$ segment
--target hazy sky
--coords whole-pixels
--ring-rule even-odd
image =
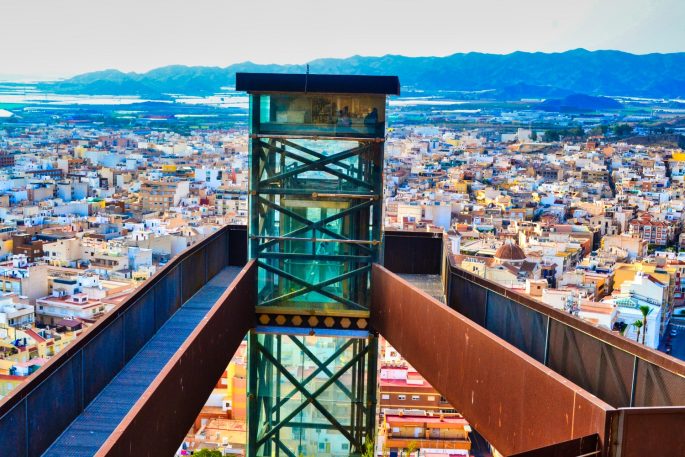
[[[67,76],[88,71],[111,68],[127,71],[143,71],[166,64],[222,65],[249,60],[261,63],[302,63],[318,57],[345,57],[356,54],[365,55],[401,54],[408,55],[442,55],[472,51],[506,53],[518,50],[551,52],[583,47],[589,49],[618,49],[638,53],[685,51],[685,0],[318,0],[0,0],[0,76],[48,77]]]

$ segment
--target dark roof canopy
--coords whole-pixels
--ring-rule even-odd
[[[395,76],[340,75],[302,74],[254,73],[236,73],[236,90],[248,92],[295,92],[299,93],[308,92],[315,93],[364,94],[400,95],[399,77]]]

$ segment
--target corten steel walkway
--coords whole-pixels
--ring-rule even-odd
[[[188,300],[154,335],[150,340],[72,423],[47,451],[43,455],[47,457],[89,457],[94,455],[153,381],[158,374],[225,291],[240,271],[240,267],[227,267],[222,270]]]
[[[386,232],[384,266],[373,265],[371,328],[382,335],[505,456],[582,456],[628,457],[648,455],[685,455],[685,442],[679,438],[685,425],[685,363],[524,297],[456,268],[444,255],[442,234]],[[0,403],[0,456],[74,455],[143,456],[171,455],[177,449],[247,331],[255,327],[255,262],[250,262],[235,276],[238,267],[245,264],[247,237],[245,227],[227,227],[174,259],[126,301],[84,333]],[[442,271],[446,295],[441,303],[436,274]],[[418,288],[394,273],[406,275]]]
[[[487,439],[504,455],[537,456],[595,455],[628,457],[646,455],[685,455],[685,441],[675,438],[685,425],[685,363],[608,331],[457,267],[449,254],[448,241],[442,233],[386,231],[384,263],[386,268],[376,265],[373,272],[372,327],[382,335]],[[441,273],[446,297],[444,304],[434,299],[436,282],[424,279]]]
[[[177,447],[246,333],[253,325],[254,298],[251,285],[254,281],[254,268],[246,265],[246,229],[242,226],[227,226],[182,253],[161,269],[128,299],[84,332],[78,339],[57,355],[0,403],[0,456],[92,456],[113,436],[129,436],[125,425],[133,423],[150,408],[154,409],[154,419],[146,420],[147,426],[143,432],[146,437],[164,437],[166,447]],[[167,409],[158,405],[160,391]],[[170,424],[186,432],[166,430]],[[113,451],[115,455],[130,455],[125,451]]]

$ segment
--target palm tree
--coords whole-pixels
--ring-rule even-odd
[[[639,306],[639,310],[640,310],[643,316],[642,323],[643,323],[643,327],[642,344],[645,344],[645,340],[647,331],[647,316],[652,312],[652,308],[651,307],[646,305],[641,305],[643,306]]]
[[[375,447],[374,442],[372,438],[371,439],[367,436],[363,444],[362,452],[361,456],[364,457],[374,457],[375,453]]]
[[[415,441],[411,441],[407,446],[407,451],[406,455],[409,457],[412,457],[414,452],[416,452],[418,449],[417,444]]]
[[[643,326],[643,322],[641,320],[637,320],[631,325],[636,328],[637,332],[637,335],[636,340],[639,344],[640,340],[640,336],[641,330]]]
[[[617,323],[617,327],[619,332],[621,336],[625,336],[625,333],[629,325],[622,321]]]

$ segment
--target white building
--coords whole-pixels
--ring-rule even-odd
[[[618,310],[617,322],[624,322],[627,326],[624,336],[637,340],[638,330],[634,323],[638,321],[643,322],[643,316],[640,306],[648,306],[650,310],[646,320],[646,326],[639,329],[641,335],[638,341],[642,342],[643,338],[642,334],[646,332],[644,339],[645,345],[654,348],[658,347],[660,338],[662,307],[666,298],[668,287],[649,274],[638,272],[633,280],[622,283],[620,293],[611,297],[607,301],[617,306]]]
[[[38,299],[36,303],[38,320],[47,325],[56,325],[61,319],[75,319],[75,318],[92,322],[111,309],[114,306],[104,303],[98,299],[89,299],[88,295],[84,293],[78,293],[71,295],[64,295],[63,291],[55,290],[52,296],[48,296]]]
[[[194,175],[194,182],[205,182],[208,188],[215,189],[219,188],[222,184],[225,174],[225,170],[218,168],[207,168],[204,167],[200,168],[196,168]]]
[[[33,306],[26,304],[15,302],[14,297],[10,296],[5,296],[0,298],[0,325],[7,325],[13,327],[21,327],[33,324],[35,320],[35,310]]]

